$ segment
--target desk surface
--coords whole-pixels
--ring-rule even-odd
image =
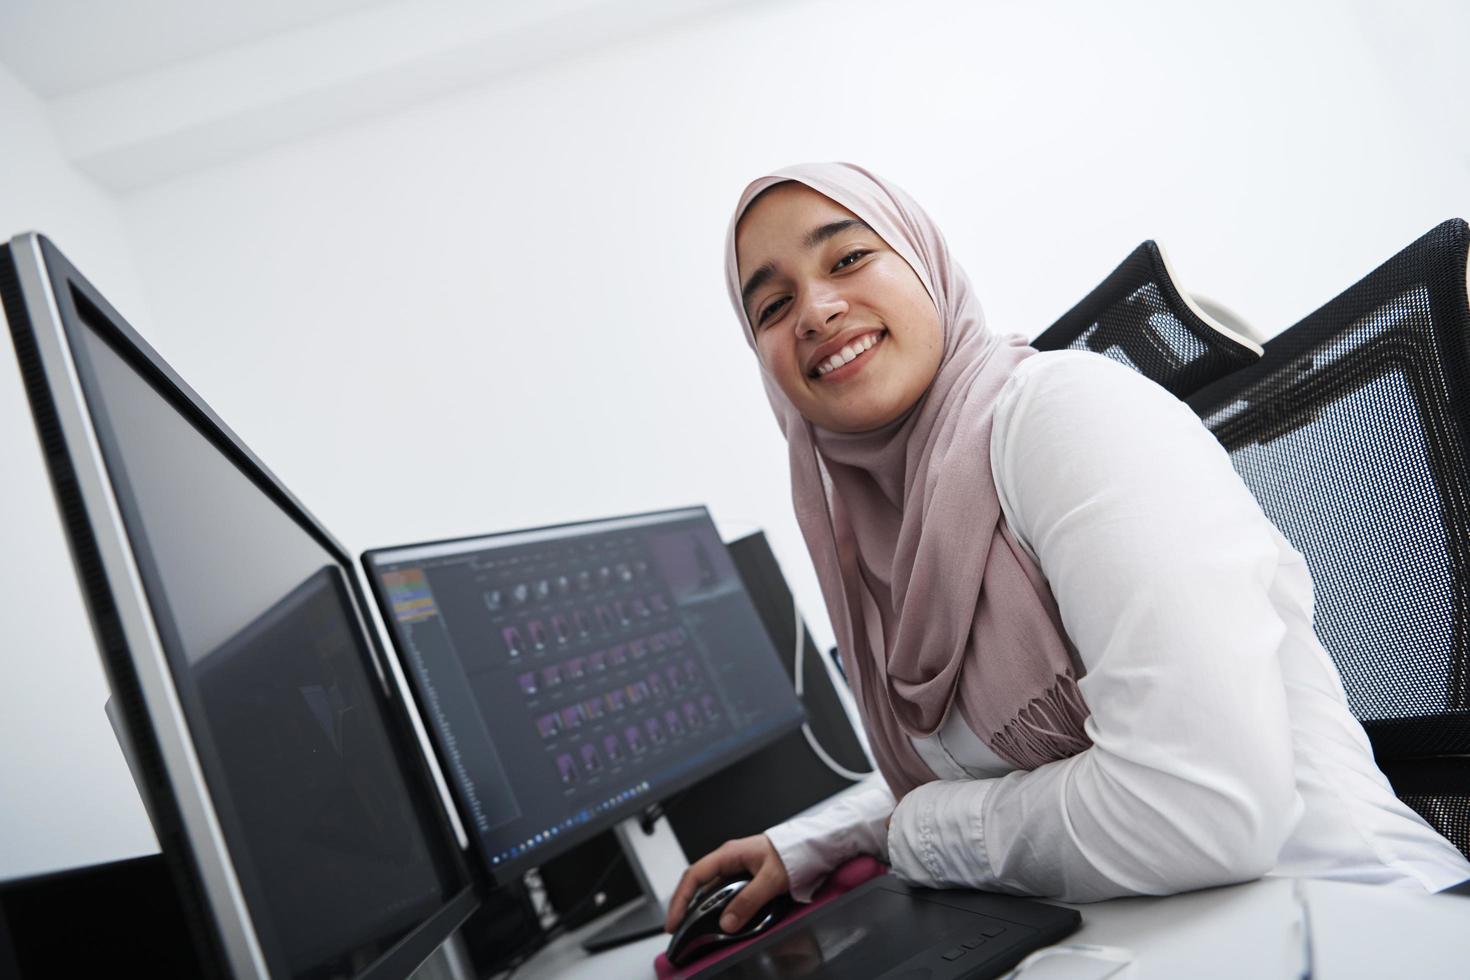
[[[1134,959],[1130,980],[1237,980],[1242,977],[1341,980],[1394,977],[1470,977],[1470,896],[1420,895],[1405,890],[1323,881],[1300,881],[1301,902],[1297,902],[1295,881],[1271,877],[1260,881],[1163,898],[1132,898],[1075,906],[1083,913],[1084,927],[1068,941],[1128,949]],[[604,980],[608,977],[654,977],[653,960],[666,944],[665,937],[654,937],[590,957],[580,949],[580,938],[602,925],[601,921],[553,942],[516,972],[516,980]],[[1311,941],[1310,973],[1303,935],[1303,908]]]

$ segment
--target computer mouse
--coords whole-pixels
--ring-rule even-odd
[[[789,911],[792,903],[789,894],[783,893],[757,910],[742,928],[733,933],[725,933],[719,926],[720,917],[730,902],[752,880],[748,875],[709,881],[691,899],[683,920],[672,936],[666,955],[671,965],[681,968],[717,948],[752,938],[769,930]]]

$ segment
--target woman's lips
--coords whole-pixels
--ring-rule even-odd
[[[813,380],[818,383],[841,382],[857,374],[880,347],[889,333],[885,329],[874,335],[875,341],[871,347],[857,354],[854,359],[824,374],[818,374]]]

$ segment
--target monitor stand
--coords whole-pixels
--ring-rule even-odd
[[[666,819],[661,816],[653,825],[653,832],[645,835],[639,817],[631,817],[616,825],[615,831],[644,895],[604,928],[583,940],[582,948],[591,954],[663,932],[667,906],[688,862]]]

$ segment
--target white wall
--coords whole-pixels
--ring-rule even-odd
[[[125,199],[120,207],[153,314],[144,332],[349,549],[706,501],[727,535],[765,527],[822,641],[832,636],[789,504],[784,449],[722,287],[721,245],[729,208],[745,181],[773,166],[804,159],[858,160],[906,185],[946,228],[996,327],[1033,334],[1049,324],[1146,237],[1165,243],[1185,284],[1234,307],[1268,335],[1288,326],[1444,217],[1470,214],[1470,174],[1442,140],[1443,97],[1410,100],[1351,12],[1328,0],[1244,1],[1206,13],[1182,4],[925,0],[907,4],[816,1],[722,17],[545,69],[149,188]]]
[[[0,469],[3,473],[3,515],[0,519],[0,648],[0,879],[157,850],[149,823],[102,710],[109,694],[67,549],[7,331],[0,343]],[[0,238],[33,229],[48,235],[127,316],[146,317],[143,294],[115,203],[74,172],[56,146],[40,103],[6,70],[0,66]]]
[[[1165,242],[1185,283],[1234,307],[1269,335],[1293,322],[1441,219],[1470,209],[1466,164],[1435,147],[1422,123],[1441,110],[1401,103],[1375,63],[1354,19],[1329,2],[1241,3],[1207,16],[1166,3],[923,2],[902,7],[865,0],[772,7],[670,33],[137,193],[125,204],[167,351],[282,476],[352,548],[706,500],[722,522],[768,527],[815,620],[825,619],[789,507],[783,449],[721,284],[721,244],[729,207],[745,181],[773,165],[809,158],[857,159],[907,185],[947,229],[999,328],[1037,333],[1146,237]]]

